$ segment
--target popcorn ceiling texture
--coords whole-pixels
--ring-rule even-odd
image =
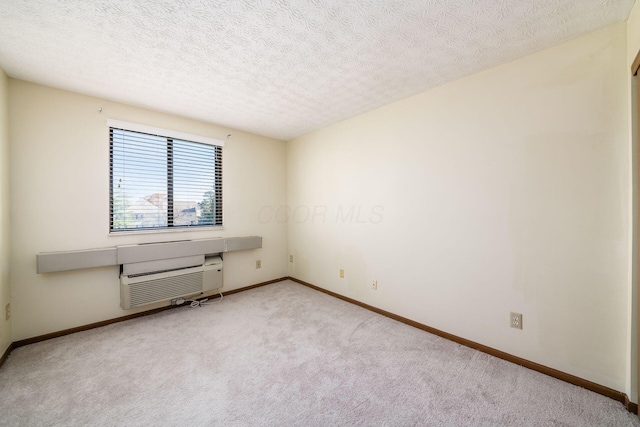
[[[296,137],[463,76],[518,58],[627,18],[634,0],[302,0],[298,1],[272,0],[5,0],[0,3],[0,66],[9,76],[64,89],[183,116],[285,140]]]

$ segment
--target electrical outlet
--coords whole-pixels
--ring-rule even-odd
[[[373,280],[371,284],[371,289],[373,290],[377,290],[377,285],[378,287],[377,280]]]
[[[521,313],[517,313],[511,312],[510,315],[510,325],[512,328],[523,329],[523,316]]]
[[[289,262],[292,263],[293,263],[294,258],[293,255],[289,255]]]
[[[261,260],[256,260],[256,269],[260,269],[261,267]]]
[[[339,274],[340,278],[344,278],[344,270],[342,269],[340,269]]]
[[[5,309],[6,313],[6,317],[5,315],[7,321],[10,320],[11,316],[11,307],[10,303],[7,303]]]

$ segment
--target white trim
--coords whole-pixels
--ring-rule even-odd
[[[217,146],[223,146],[225,145],[224,141],[212,138],[195,135],[172,130],[165,129],[111,119],[107,119],[107,126],[127,130],[168,137],[186,141],[189,141],[201,143]]]
[[[154,229],[144,229],[137,231],[134,229],[123,231],[112,231],[108,232],[108,237],[127,236],[138,234],[154,234],[173,233],[194,232],[201,231],[199,232],[214,231],[221,231],[225,229],[225,225],[213,226],[205,226],[183,227],[169,227]],[[217,238],[221,236],[216,236]]]

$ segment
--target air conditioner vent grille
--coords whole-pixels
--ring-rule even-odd
[[[155,302],[167,300],[173,298],[202,292],[203,275],[202,271],[195,272],[171,277],[166,277],[153,279],[136,283],[129,283],[130,297],[130,306],[131,308]]]

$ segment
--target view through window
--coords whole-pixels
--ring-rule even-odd
[[[110,127],[110,232],[162,229],[185,227],[218,226],[222,225],[222,146],[176,139],[169,137]]]

